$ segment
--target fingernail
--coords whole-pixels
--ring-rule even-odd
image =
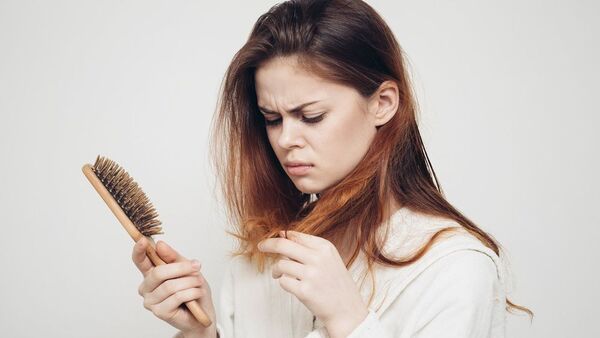
[[[195,260],[190,261],[192,262],[192,266],[195,270],[199,270],[200,269],[200,265],[199,261],[194,259]]]

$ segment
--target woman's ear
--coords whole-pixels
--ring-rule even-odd
[[[378,127],[388,122],[396,112],[399,104],[399,92],[397,83],[389,80],[382,83],[376,92],[370,97],[368,105],[370,114],[373,120],[375,127]]]

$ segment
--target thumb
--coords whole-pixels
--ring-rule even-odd
[[[156,252],[165,263],[170,263],[182,261],[188,260],[181,255],[175,250],[165,242],[160,239],[156,244]]]

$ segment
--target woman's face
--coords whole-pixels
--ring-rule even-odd
[[[280,163],[296,187],[304,193],[322,193],[327,189],[342,180],[360,161],[368,149],[377,131],[376,126],[384,123],[392,117],[384,118],[370,111],[375,111],[382,106],[364,98],[353,88],[326,81],[297,67],[293,57],[276,57],[258,68],[255,75],[255,84],[259,109],[264,116],[269,141]],[[296,161],[304,166],[289,166]],[[304,107],[297,111],[292,110],[299,106]]]

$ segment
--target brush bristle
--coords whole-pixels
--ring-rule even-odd
[[[158,214],[145,194],[142,190],[129,174],[115,162],[105,157],[98,156],[92,168],[98,178],[116,201],[121,208],[136,227],[143,235],[148,236],[163,234],[161,227],[161,223],[158,219]]]

